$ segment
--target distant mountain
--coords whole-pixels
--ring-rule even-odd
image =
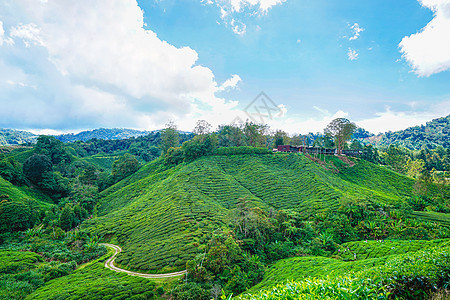
[[[380,135],[365,138],[364,141],[371,143],[377,146],[388,146],[391,144],[398,144],[412,150],[417,150],[424,146],[432,149],[442,145],[445,148],[450,148],[450,114],[448,116],[436,119],[426,123],[426,125],[414,126],[401,131],[391,132],[390,131]]]
[[[11,129],[0,129],[0,145],[17,145],[36,142],[38,136],[30,132]]]
[[[96,138],[96,139],[111,140],[127,139],[133,137],[137,137],[147,135],[153,131],[143,131],[131,129],[114,128],[110,129],[106,128],[96,129],[87,131],[83,131],[79,133],[75,134],[72,133],[54,136],[59,140],[63,142],[86,141]]]

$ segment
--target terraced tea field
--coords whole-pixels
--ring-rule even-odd
[[[149,163],[136,173],[103,192],[101,202],[98,208],[98,217],[88,221],[85,226],[90,230],[99,233],[124,249],[115,262],[126,269],[141,270],[148,272],[165,272],[178,271],[184,268],[186,260],[192,258],[198,251],[197,246],[205,243],[212,232],[227,225],[230,220],[230,211],[235,208],[238,199],[244,197],[254,205],[267,209],[271,207],[296,209],[305,217],[327,210],[336,210],[340,205],[342,199],[365,200],[369,199],[382,204],[397,203],[406,195],[411,195],[413,180],[364,161],[355,160],[355,166],[350,166],[335,157],[329,157],[325,166],[315,162],[301,154],[285,154],[216,156],[204,157],[188,164],[183,164],[170,168],[163,165],[161,159]]]

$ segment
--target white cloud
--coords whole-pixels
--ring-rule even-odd
[[[403,130],[409,127],[420,125],[437,118],[450,114],[450,100],[429,106],[427,104],[428,110],[424,111],[393,111],[390,107],[386,107],[386,111],[375,113],[374,117],[356,122],[357,125],[371,132],[376,133],[391,131]],[[418,106],[414,103],[414,107]]]
[[[238,83],[242,81],[241,77],[239,75],[234,74],[232,77],[227,80],[220,86],[218,90],[223,91],[229,89],[233,89],[237,88]]]
[[[263,14],[267,13],[269,9],[286,1],[287,0],[229,0],[225,1],[231,6],[232,11],[236,12],[240,12],[244,7],[253,8],[258,7],[259,12]]]
[[[431,9],[434,13],[434,18],[419,32],[403,38],[399,45],[403,57],[411,66],[414,72],[418,75],[427,77],[433,74],[441,72],[450,69],[450,0],[419,0],[423,6]]]
[[[0,21],[0,46],[2,46],[4,42],[4,37],[5,33],[3,27],[3,23],[4,22]]]
[[[13,44],[13,40],[5,35],[5,32],[3,27],[3,23],[0,19],[0,45],[1,47],[4,43],[10,45],[12,45]]]
[[[357,23],[352,24],[350,27],[353,32],[353,36],[349,37],[349,39],[350,41],[355,40],[359,38],[361,32],[364,31],[364,28],[360,27],[361,26]]]
[[[241,21],[237,21],[234,19],[232,19],[230,23],[232,29],[234,33],[241,36],[245,35],[246,31],[246,24],[242,23]]]
[[[220,110],[233,111],[237,104],[214,96],[216,92],[235,87],[241,79],[235,74],[219,88],[211,69],[197,64],[198,53],[189,47],[178,48],[158,38],[155,32],[144,29],[143,14],[135,0],[105,0],[92,2],[88,0],[48,1],[19,0],[5,4],[0,2],[0,9],[8,19],[10,38],[24,43],[16,43],[11,53],[25,61],[3,58],[0,51],[0,83],[11,81],[0,96],[0,127],[19,122],[23,128],[56,128],[60,129],[99,126],[118,126],[151,129],[160,127],[169,119],[179,120],[183,124],[189,124],[187,118],[198,115],[219,114]],[[26,94],[25,85],[38,88],[35,92]],[[5,36],[2,23],[0,37],[4,42]]]
[[[220,9],[220,15],[225,25],[230,27],[234,33],[241,36],[246,33],[246,25],[243,20],[244,17],[253,16],[261,16],[266,15],[271,8],[275,6],[280,5],[287,0],[207,0],[203,0],[202,2],[209,5],[214,4]]]
[[[349,60],[354,61],[352,60],[357,60],[359,55],[359,54],[356,50],[349,48],[348,49],[347,55]]]
[[[16,26],[11,28],[10,33],[10,37],[13,38],[18,38],[22,39],[27,48],[28,47],[32,44],[40,46],[44,46],[44,43],[40,35],[40,30],[36,24],[31,23],[29,24],[20,24]]]

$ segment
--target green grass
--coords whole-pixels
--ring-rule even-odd
[[[108,254],[94,261],[80,267],[72,273],[66,276],[55,279],[49,282],[44,286],[38,289],[26,298],[29,299],[124,299],[160,299],[157,288],[167,281],[146,279],[127,275],[123,273],[118,273],[110,270],[104,267],[104,263],[112,254],[112,250],[108,250]]]
[[[434,212],[424,211],[415,211],[413,212],[412,213],[412,217],[413,216],[420,220],[425,221],[440,223],[450,226],[450,214]]]
[[[11,273],[15,273],[24,270],[36,268],[36,264],[43,261],[42,257],[35,253],[31,252],[16,251],[0,250],[0,274]]]
[[[326,286],[340,280],[344,275],[354,279],[371,280],[379,283],[381,279],[384,284],[392,283],[401,278],[407,277],[422,276],[434,281],[447,272],[449,260],[450,240],[423,241],[391,241],[385,244],[376,242],[369,243],[361,242],[355,242],[343,244],[341,249],[346,248],[352,249],[360,258],[355,261],[343,261],[337,258],[315,257],[296,257],[278,261],[266,271],[262,282],[247,291],[242,299],[264,299],[263,295],[269,296],[272,291],[284,291],[289,284],[284,283],[293,281],[300,284],[319,282]],[[284,298],[271,298],[275,299],[286,299]],[[314,297],[310,299],[320,299]]]
[[[384,257],[385,256],[409,253],[437,247],[446,248],[450,249],[450,239],[439,239],[437,240],[401,240],[367,241],[361,241],[345,243],[339,246],[339,251],[336,251],[334,254],[345,260],[360,260]]]
[[[17,187],[0,177],[0,201],[5,200],[13,202],[18,202],[23,203],[27,199],[32,200],[32,199],[36,200],[40,207],[44,209],[48,209],[53,205],[53,201],[46,195],[39,191],[30,187]]]
[[[87,157],[81,159],[84,160],[91,164],[95,165],[101,169],[107,171],[111,171],[113,162],[118,159],[119,156],[115,154],[115,155],[96,154],[98,155],[94,155]]]
[[[28,276],[28,274],[34,274],[35,270],[41,265],[43,261],[42,257],[35,253],[29,252],[14,251],[0,250],[0,299],[24,299],[26,295],[32,292],[36,285],[39,285],[43,284],[43,280],[35,276],[35,278],[31,283],[28,279],[33,276]]]
[[[22,164],[31,156],[35,153],[34,152],[33,148],[24,147],[22,148],[18,148],[13,150],[7,154],[7,158],[11,158],[21,163]]]
[[[296,209],[305,219],[322,211],[336,211],[343,200],[365,201],[369,200],[384,205],[399,203],[407,196],[411,196],[414,181],[406,177],[367,162],[354,159],[355,165],[351,167],[336,157],[327,157],[327,163],[323,166],[300,154],[248,155],[217,156],[205,157],[188,164],[184,163],[172,168],[168,168],[162,165],[162,158],[145,165],[136,173],[102,192],[97,217],[86,222],[85,227],[122,246],[124,251],[117,258],[117,263],[123,267],[148,272],[162,272],[183,269],[187,260],[192,258],[198,251],[197,245],[206,243],[211,233],[229,223],[230,210],[234,208],[239,198],[245,197],[254,205],[267,209],[271,207]]]

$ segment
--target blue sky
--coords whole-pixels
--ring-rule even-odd
[[[229,123],[237,118],[244,119],[254,116],[248,114],[249,107],[258,107],[261,99],[251,102],[263,91],[273,102],[277,114],[260,116],[258,120],[291,133],[319,132],[332,118],[344,116],[374,133],[406,128],[450,113],[450,0],[343,1],[317,0],[184,0],[135,1],[131,0],[96,1],[94,5],[88,0],[58,1],[0,0],[0,106],[0,127],[31,129],[37,132],[70,131],[101,127],[126,127],[152,130],[160,128],[169,120],[174,120],[182,130],[191,130],[198,119],[205,119],[214,125]]]

